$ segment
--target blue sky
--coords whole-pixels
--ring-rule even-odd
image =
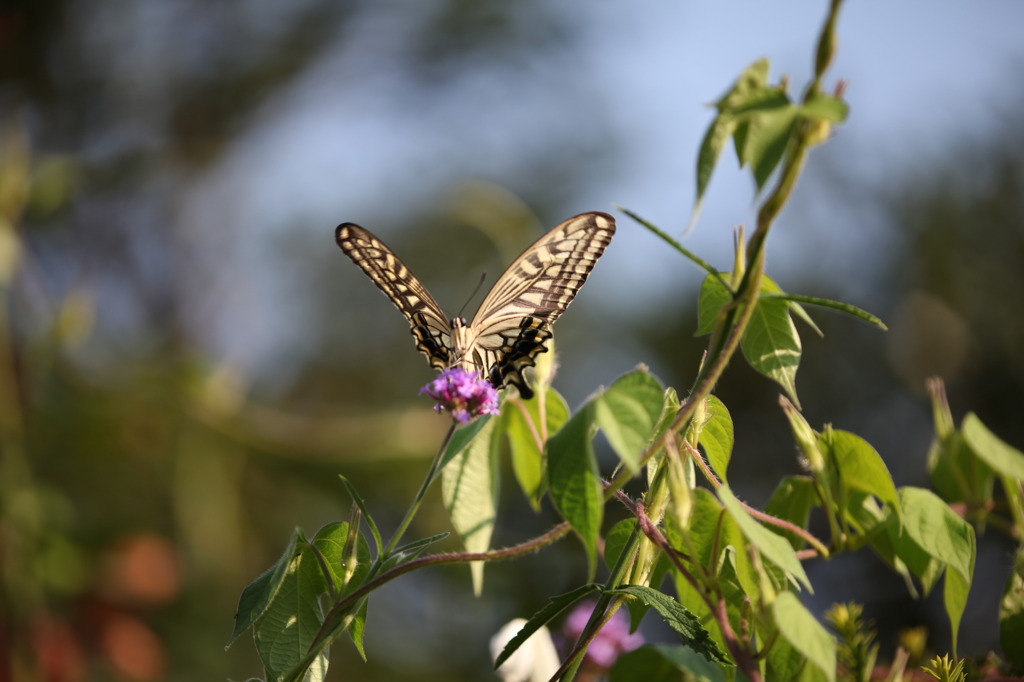
[[[429,204],[461,181],[484,178],[501,184],[521,156],[569,138],[590,124],[609,135],[611,159],[603,159],[600,176],[566,196],[564,215],[540,216],[549,226],[577,212],[624,205],[679,235],[692,208],[695,154],[711,112],[704,104],[717,98],[747,64],[763,56],[771,61],[773,78],[788,73],[795,96],[810,73],[814,42],[825,11],[822,2],[595,3],[577,2],[535,4],[571,27],[567,50],[533,63],[489,61],[445,75],[442,87],[417,81],[401,68],[410,36],[425,7],[386,2],[357,16],[357,24],[323,58],[265,105],[217,165],[190,183],[179,220],[191,231],[244,225],[245,239],[218,263],[231,283],[209,305],[233,310],[253,332],[240,342],[236,333],[219,337],[216,351],[247,366],[297,340],[279,323],[285,295],[263,272],[261,250],[273,235],[323,233],[327,250],[333,225],[344,220],[358,221],[387,238],[391,226],[410,205]],[[947,154],[952,141],[985,133],[1000,116],[1009,116],[1024,52],[1024,2],[989,0],[983,2],[848,0],[840,16],[838,57],[830,77],[847,79],[851,118],[813,159],[808,172],[837,172],[869,182],[883,182],[888,173],[912,173]],[[770,266],[778,279],[813,254],[813,266],[847,279],[870,277],[861,264],[869,250],[883,247],[887,229],[839,205],[822,206],[801,194],[780,223]],[[621,217],[620,233],[588,288],[613,296],[625,289],[634,300],[694,283],[698,274],[658,247],[656,241]],[[752,219],[752,184],[727,154],[712,183],[700,222],[685,244],[716,264],[728,268],[732,227]],[[651,264],[665,267],[665,277],[651,279]]]

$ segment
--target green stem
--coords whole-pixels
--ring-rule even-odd
[[[498,561],[514,558],[535,552],[546,546],[554,543],[569,533],[571,527],[568,522],[562,522],[543,534],[519,544],[500,549],[476,553],[444,553],[417,558],[397,566],[367,581],[355,590],[333,605],[324,618],[321,628],[310,647],[311,650],[325,640],[340,634],[332,623],[354,607],[372,592],[387,583],[409,572],[433,566],[456,563],[466,563],[478,561]]]
[[[585,653],[590,643],[607,621],[611,618],[621,605],[623,598],[602,593],[596,603],[589,619],[573,648],[561,666],[551,678],[550,682],[573,679],[581,664]],[[640,540],[643,536],[638,525],[635,525],[605,584],[606,588],[621,585],[634,559]]]
[[[425,477],[405,516],[381,556],[377,559],[382,562],[389,556],[398,544],[421,505],[426,493],[436,477],[438,472],[441,459],[448,446],[457,427],[457,423],[453,418],[451,424],[439,448],[436,453]]]

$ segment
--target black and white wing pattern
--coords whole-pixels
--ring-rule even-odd
[[[515,385],[524,397],[529,398],[532,394],[522,374],[524,368],[535,365],[535,356],[547,350],[544,343],[552,335],[551,326],[566,309],[584,283],[613,236],[615,228],[614,218],[608,214],[595,212],[575,216],[555,227],[523,252],[498,279],[480,306],[469,328],[471,337],[464,348],[470,362],[481,369],[494,386]]]
[[[336,241],[345,254],[368,275],[373,282],[381,289],[410,322],[418,350],[424,353],[432,367],[441,371],[450,366],[452,358],[452,327],[441,308],[421,283],[391,249],[365,229],[352,223],[343,223],[336,228]]]
[[[593,212],[575,216],[555,227],[523,252],[498,279],[469,325],[462,318],[446,319],[441,308],[399,258],[385,245],[364,229],[351,223],[341,224],[336,231],[336,239],[340,247],[375,283],[409,320],[417,345],[436,369],[458,367],[479,372],[497,388],[513,384],[527,400],[533,395],[523,376],[524,369],[534,365],[536,355],[547,350],[545,343],[552,335],[551,326],[572,301],[612,238],[615,230],[615,219],[606,213]]]

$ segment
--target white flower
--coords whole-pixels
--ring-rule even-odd
[[[497,671],[504,682],[547,682],[560,666],[560,661],[550,634],[547,628],[542,626],[527,639],[502,665]],[[518,618],[504,625],[490,641],[491,657],[496,660],[505,647],[528,621]]]

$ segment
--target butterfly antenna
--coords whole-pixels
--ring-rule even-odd
[[[483,284],[486,278],[487,274],[486,272],[482,272],[479,280],[474,290],[466,300],[463,305],[458,312],[458,317],[463,317],[464,310],[471,300],[476,296]]]

